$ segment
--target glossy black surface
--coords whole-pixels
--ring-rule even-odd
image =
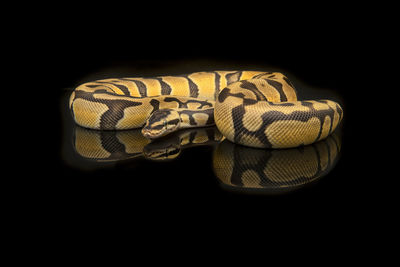
[[[370,60],[375,48],[365,49],[378,29],[365,28],[367,38],[359,39],[365,21],[356,20],[353,15],[363,11],[347,12],[347,6],[337,5],[341,11],[327,14],[332,5],[316,12],[310,6],[308,14],[296,10],[297,17],[283,16],[289,4],[283,9],[272,9],[250,4],[248,10],[231,3],[217,12],[205,12],[214,6],[205,5],[201,12],[191,12],[200,6],[181,12],[160,8],[154,14],[147,9],[142,10],[120,7],[97,13],[91,9],[61,17],[62,25],[54,17],[24,36],[21,49],[34,56],[33,60],[16,61],[18,71],[29,62],[33,65],[27,70],[32,76],[15,91],[18,98],[21,86],[35,93],[31,101],[35,107],[43,111],[38,117],[30,114],[31,109],[24,109],[24,119],[30,125],[24,125],[23,150],[17,150],[20,163],[13,174],[24,178],[20,180],[24,204],[34,203],[34,211],[41,210],[56,221],[65,222],[64,231],[69,224],[79,228],[87,218],[91,222],[84,229],[92,229],[102,222],[114,222],[114,226],[122,223],[134,233],[154,231],[162,233],[192,232],[207,228],[219,233],[235,233],[234,237],[240,235],[263,236],[265,241],[271,233],[330,233],[336,229],[347,228],[355,231],[374,218],[385,218],[386,211],[394,209],[391,181],[397,180],[387,173],[388,165],[376,163],[389,155],[376,152],[393,144],[388,138],[377,140],[377,134],[388,130],[373,103],[388,98],[386,88],[380,88],[381,81],[387,79],[385,65],[373,65]],[[281,71],[289,77],[297,89],[301,99],[329,98],[342,104],[344,116],[340,157],[329,173],[314,182],[296,190],[282,194],[255,194],[226,190],[215,176],[212,162],[213,146],[199,146],[183,149],[175,160],[154,162],[143,158],[101,164],[80,158],[73,149],[73,126],[65,101],[71,91],[81,83],[107,77],[169,75],[216,69],[243,69]],[[373,84],[375,89],[385,93],[381,96],[368,90],[366,84]],[[44,34],[38,34],[39,29],[49,29]],[[32,40],[32,45],[25,48],[27,40]],[[121,10],[126,10],[129,14],[120,15]],[[230,251],[236,255],[240,249]],[[113,13],[113,18],[103,15]],[[366,233],[358,229],[359,235]]]
[[[380,266],[397,254],[398,218],[398,192],[396,168],[396,124],[397,112],[390,112],[386,107],[396,108],[396,75],[388,75],[389,71],[396,68],[395,51],[388,50],[395,45],[396,29],[390,29],[397,17],[389,14],[392,6],[379,3],[352,3],[258,2],[190,2],[174,5],[170,2],[131,1],[130,5],[109,3],[47,5],[22,3],[4,24],[3,57],[11,58],[12,64],[4,63],[3,68],[11,71],[17,77],[2,76],[11,86],[3,86],[3,90],[12,93],[13,97],[3,96],[3,108],[3,117],[12,118],[21,128],[17,131],[4,122],[2,129],[6,136],[3,140],[12,149],[2,149],[3,157],[12,160],[11,171],[3,172],[2,181],[13,181],[14,187],[2,186],[3,191],[8,192],[2,204],[10,213],[2,213],[4,221],[14,226],[2,229],[12,237],[4,242],[14,261],[81,263],[99,261],[116,265],[122,258],[134,263],[182,263],[186,266],[198,263],[205,265],[234,262],[248,267],[253,262],[272,265],[275,261],[324,265],[331,263],[339,265],[367,263]],[[183,149],[176,160],[155,162],[141,158],[103,165],[77,157],[72,144],[73,129],[64,99],[80,83],[108,76],[151,76],[163,74],[176,74],[215,69],[252,69],[281,71],[287,74],[302,94],[303,85],[316,90],[303,93],[300,98],[332,98],[343,104],[344,116],[340,157],[328,175],[297,190],[278,195],[233,192],[222,188],[213,171],[211,146],[200,146]],[[20,99],[25,99],[30,105],[22,105]],[[17,119],[18,109],[23,115]],[[198,169],[198,161],[205,163]]]

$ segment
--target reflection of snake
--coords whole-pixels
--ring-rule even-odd
[[[199,145],[212,145],[217,143],[224,139],[220,132],[213,127],[182,130],[161,138],[150,141],[141,134],[140,130],[118,131],[95,131],[76,126],[73,143],[76,152],[83,158],[100,162],[111,161],[118,161],[130,159],[142,156],[148,159],[155,160],[166,160],[176,158],[180,153],[181,149]]]
[[[214,173],[225,187],[232,189],[259,190],[290,190],[315,180],[327,174],[333,167],[338,157],[341,144],[340,136],[336,132],[324,140],[311,145],[291,149],[277,150],[263,150],[245,147],[228,142],[215,127],[183,130],[159,139],[151,141],[142,136],[139,130],[123,131],[95,131],[76,127],[73,144],[78,154],[85,158],[97,161],[119,161],[141,156],[154,160],[166,160],[176,158],[182,149],[196,145],[218,145],[213,154],[213,165]]]
[[[329,100],[320,100],[298,101],[296,93],[290,82],[283,74],[275,72],[237,71],[215,71],[213,72],[201,72],[178,76],[167,76],[151,78],[131,78],[109,79],[100,80],[83,84],[76,88],[71,96],[69,105],[76,123],[84,127],[104,130],[138,128],[144,126],[142,133],[149,138],[157,138],[182,128],[187,128],[207,126],[215,124],[224,136],[232,142],[252,147],[275,148],[287,148],[310,144],[323,139],[333,132],[344,115],[339,104]]]
[[[336,133],[324,140],[308,146],[283,150],[263,150],[248,148],[223,141],[214,152],[213,161],[214,172],[224,185],[231,189],[268,189],[277,191],[282,190],[292,189],[311,182],[327,174],[332,168],[337,160],[340,149],[340,139]]]

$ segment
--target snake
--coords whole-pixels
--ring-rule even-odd
[[[173,76],[142,77],[134,78],[109,78],[84,83],[75,88],[69,99],[69,107],[75,123],[85,128],[100,130],[121,130],[141,128],[141,132],[147,139],[156,139],[182,129],[211,126],[215,125],[225,138],[234,143],[250,147],[279,149],[299,147],[317,142],[326,138],[332,133],[343,118],[343,110],[338,102],[331,100],[298,100],[296,91],[290,80],[281,72],[247,71],[205,71]]]
[[[75,151],[83,161],[95,162],[97,167],[108,166],[104,164],[120,162],[127,162],[129,166],[134,161],[142,158],[153,161],[165,161],[176,160],[184,150],[197,146],[213,146],[211,163],[214,174],[222,188],[230,191],[239,192],[286,193],[299,189],[327,175],[334,167],[339,158],[341,147],[341,134],[338,130],[323,140],[310,145],[287,149],[258,149],[235,144],[225,138],[216,127],[194,128],[185,129],[160,138],[151,140],[143,136],[139,129],[123,131],[99,131],[78,127],[74,128],[72,144]]]

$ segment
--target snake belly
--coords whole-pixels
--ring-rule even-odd
[[[215,124],[223,135],[231,142],[251,147],[266,148],[287,148],[296,147],[313,143],[323,139],[333,132],[343,117],[343,111],[339,104],[330,100],[308,100],[298,101],[296,91],[287,77],[277,72],[243,71],[209,71],[176,76],[162,76],[151,78],[120,78],[104,79],[86,83],[79,86],[72,92],[69,103],[73,118],[77,124],[86,128],[101,130],[119,130],[137,128],[143,128],[142,132],[146,137],[153,138],[184,128],[209,126]]]

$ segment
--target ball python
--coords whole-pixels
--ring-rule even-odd
[[[233,191],[248,192],[282,193],[295,190],[328,174],[338,160],[341,146],[340,131],[336,131],[325,139],[310,145],[295,148],[279,150],[267,150],[252,148],[234,144],[223,137],[216,127],[198,128],[185,129],[157,139],[149,140],[142,135],[140,130],[116,131],[99,131],[91,130],[80,127],[75,127],[72,144],[77,154],[84,159],[96,162],[101,166],[110,162],[132,161],[142,157],[149,160],[163,161],[176,159],[180,154],[182,150],[195,146],[213,146],[212,165],[215,176],[223,188]]]
[[[152,139],[158,138],[180,129],[216,125],[220,131],[229,141],[246,146],[261,148],[287,148],[296,147],[313,143],[323,139],[333,132],[343,117],[343,111],[339,104],[330,100],[308,100],[298,101],[296,92],[292,84],[286,76],[278,72],[240,71],[211,71],[209,72],[197,72],[185,75],[171,76],[162,76],[151,78],[113,78],[99,80],[82,84],[73,91],[70,97],[69,106],[75,121],[78,125],[88,128],[100,130],[117,130],[137,128],[142,128],[142,134],[146,137]]]

